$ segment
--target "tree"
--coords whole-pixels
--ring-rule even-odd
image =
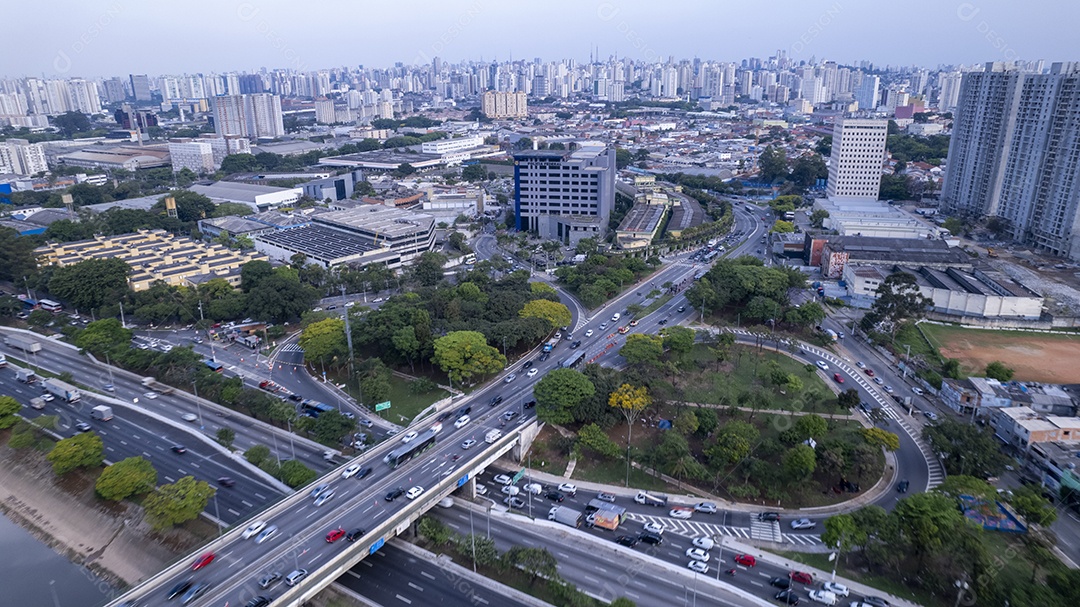
[[[698,419],[696,413],[689,409],[684,409],[677,415],[672,427],[683,436],[688,436],[697,432],[699,425]]]
[[[348,353],[345,332],[345,324],[342,318],[333,317],[318,321],[310,324],[304,328],[298,341],[298,345],[303,349],[305,361],[318,362],[324,364],[340,359],[344,359]]]
[[[860,545],[866,541],[866,531],[860,528],[851,514],[839,514],[827,518],[824,522],[825,531],[821,535],[822,543],[826,546],[837,549],[843,552],[850,552],[854,546]]]
[[[864,428],[860,431],[865,442],[870,445],[882,448],[888,451],[893,452],[897,451],[900,445],[899,438],[896,434],[876,427]]]
[[[169,194],[174,200],[176,207],[177,217],[181,222],[190,223],[213,216],[216,206],[211,199],[203,195],[187,190],[179,190]],[[167,210],[164,195],[150,210],[159,214],[165,214]]]
[[[831,156],[832,140],[832,135],[825,135],[815,146],[815,151],[823,157],[827,157]]]
[[[706,449],[705,453],[712,465],[717,468],[727,465],[740,462],[750,455],[759,437],[759,431],[755,426],[747,422],[736,420],[728,423],[718,431],[715,443]]]
[[[986,377],[995,379],[1003,382],[1007,382],[1011,380],[1014,374],[1014,370],[1000,361],[993,361],[986,366],[985,371]]]
[[[1058,512],[1052,503],[1042,496],[1041,492],[1029,485],[1023,485],[1013,491],[1013,494],[1009,501],[1014,510],[1028,522],[1043,527],[1049,527],[1057,520]]]
[[[785,179],[788,175],[788,169],[786,153],[783,149],[770,145],[760,154],[758,162],[760,178],[762,182],[771,183]]]
[[[429,251],[422,253],[418,261],[413,265],[410,275],[415,282],[422,286],[436,286],[443,278],[443,268],[447,261],[447,257],[439,253]]]
[[[533,393],[537,403],[537,416],[542,421],[555,424],[566,424],[573,421],[573,410],[595,393],[595,385],[582,373],[573,369],[554,369],[546,374],[534,387]]]
[[[537,299],[527,302],[518,314],[522,317],[525,318],[531,317],[542,318],[550,323],[551,328],[567,326],[571,324],[572,320],[572,316],[566,305],[545,299]]]
[[[828,433],[828,422],[820,416],[815,414],[800,416],[795,422],[792,427],[798,436],[798,441],[801,442],[810,439],[821,439]]]
[[[449,542],[453,534],[452,530],[444,523],[429,516],[425,516],[420,519],[417,529],[420,535],[427,538],[434,546],[442,546]]]
[[[578,433],[578,440],[580,444],[590,449],[607,458],[614,458],[619,456],[621,450],[617,444],[608,437],[596,423],[591,423],[582,427]]]
[[[463,555],[467,558],[474,559],[478,564],[485,565],[493,565],[499,562],[499,554],[495,544],[494,539],[486,537],[482,535],[471,535],[457,536],[454,539],[455,547],[459,553]]]
[[[819,179],[827,179],[828,175],[828,169],[822,156],[816,153],[807,153],[796,158],[792,164],[790,178],[793,183],[800,188],[805,189],[813,187]]]
[[[131,271],[130,265],[119,259],[89,259],[73,264],[56,268],[48,282],[49,292],[66,301],[76,308],[87,310],[95,310],[105,305],[121,301],[128,292],[128,276]]]
[[[823,226],[823,221],[831,216],[827,210],[819,209],[812,212],[809,218],[812,225],[816,228],[821,229]]]
[[[910,184],[910,178],[903,175],[890,174],[892,175],[882,175],[879,193],[879,200],[889,200],[898,201],[911,199]]]
[[[472,182],[485,180],[487,177],[487,173],[483,166],[479,164],[474,164],[462,168],[461,179]]]
[[[876,290],[876,298],[869,312],[865,314],[861,322],[863,329],[867,331],[880,330],[889,332],[893,339],[903,322],[916,320],[922,317],[933,302],[930,298],[922,294],[914,275],[903,271],[898,271],[889,275]]]
[[[957,498],[962,495],[966,495],[991,500],[997,498],[996,488],[984,480],[970,476],[962,475],[950,475],[945,478],[940,485],[934,488],[935,491]]]
[[[80,348],[99,355],[106,352],[110,352],[121,346],[127,347],[130,343],[134,332],[123,327],[118,319],[107,318],[89,323],[86,328],[78,333],[75,339],[75,345]]]
[[[356,421],[346,416],[338,411],[328,411],[319,415],[316,421],[314,431],[317,440],[327,445],[334,445],[339,444],[345,435],[352,432],[356,429]]]
[[[290,487],[295,488],[301,487],[310,483],[319,476],[318,472],[309,468],[302,463],[296,460],[288,460],[281,463],[279,471],[279,477],[281,481]]]
[[[784,453],[781,464],[783,469],[790,479],[797,481],[801,481],[810,477],[814,472],[816,465],[816,457],[814,449],[804,443],[793,447]]]
[[[408,176],[416,172],[415,167],[408,163],[400,163],[397,168],[392,171],[392,175],[399,178]],[[386,147],[386,143],[390,143],[390,139],[386,141],[388,142],[384,142],[384,147]]]
[[[629,448],[631,444],[633,425],[637,418],[645,408],[652,404],[652,400],[645,387],[636,387],[624,383],[611,393],[608,400],[608,404],[622,413],[627,423],[627,455],[629,459]]]
[[[892,515],[898,522],[900,532],[917,554],[924,557],[937,551],[956,529],[964,524],[964,519],[954,499],[939,493],[930,492],[914,494],[898,502]]]
[[[103,453],[103,442],[97,434],[92,432],[78,434],[72,437],[60,440],[47,456],[47,460],[51,462],[55,474],[62,475],[80,467],[91,468],[100,466],[104,458]]]
[[[488,345],[483,334],[475,331],[456,331],[434,340],[434,354],[432,361],[448,374],[451,380],[460,383],[470,380],[475,377],[498,372],[506,366],[506,359],[497,349]]]
[[[941,458],[948,475],[967,475],[983,478],[998,476],[1008,462],[1008,458],[999,452],[997,441],[991,429],[959,422],[949,419],[944,419],[923,429],[923,436],[932,451]]]
[[[144,508],[147,519],[153,529],[159,531],[197,518],[217,491],[205,481],[197,481],[193,476],[184,476],[174,483],[161,486],[144,500]]]
[[[51,121],[53,126],[57,128],[66,138],[70,138],[77,133],[85,132],[90,130],[91,126],[89,118],[83,113],[75,111],[68,111],[53,117]]]
[[[677,355],[681,356],[687,354],[692,350],[694,345],[696,332],[691,328],[674,325],[676,326],[672,326],[664,327],[660,332],[663,348]]]
[[[538,577],[542,576],[548,579],[558,579],[557,569],[558,563],[554,556],[545,548],[533,548],[521,546],[512,546],[503,556],[503,561],[510,567],[518,569],[531,576],[533,584]]]
[[[795,233],[795,224],[792,222],[781,220],[776,220],[770,230],[771,233]]]
[[[107,500],[118,501],[132,496],[146,493],[154,489],[157,479],[157,474],[150,461],[138,456],[128,458],[106,467],[96,481],[95,488],[98,495]]]
[[[223,427],[218,429],[216,436],[218,442],[227,449],[230,450],[235,439],[235,431],[227,427]]]
[[[627,336],[626,342],[619,352],[631,365],[647,365],[654,366],[658,364],[663,354],[663,338],[656,335],[634,333]]]
[[[14,398],[10,396],[0,396],[0,428],[9,428],[15,425],[19,420],[18,414],[21,409],[21,404]]]

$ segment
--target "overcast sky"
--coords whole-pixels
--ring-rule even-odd
[[[107,76],[133,73],[166,74],[252,70],[283,67],[305,70],[342,66],[380,67],[429,61],[436,55],[448,61],[534,58],[587,60],[593,47],[605,58],[612,54],[652,60],[699,58],[736,61],[749,57],[767,57],[784,48],[793,59],[828,58],[845,64],[867,59],[879,65],[940,65],[1016,59],[1078,60],[1075,27],[1080,18],[1080,3],[1075,0],[906,0],[552,0],[534,1],[512,0],[188,0],[181,2],[121,0],[66,0],[60,3],[12,2],[4,6],[5,50],[0,56],[0,76]]]

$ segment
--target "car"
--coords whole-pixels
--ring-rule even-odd
[[[844,382],[844,378],[838,373],[834,373],[833,378],[838,384],[843,384]]]
[[[532,364],[534,364],[532,360],[528,360],[530,361],[526,361],[522,366],[523,371],[524,370],[528,369],[534,365]]]
[[[46,392],[41,395],[41,399],[47,402],[49,402],[53,401],[55,397],[51,394],[47,392]]]
[[[320,495],[312,504],[317,507],[321,506],[333,498],[335,494],[334,490],[330,490]]]
[[[230,477],[224,476],[217,479],[218,484],[224,487],[230,488],[236,485],[236,481]]]
[[[909,481],[906,479],[900,481],[897,485],[897,493],[907,493],[909,486]]]
[[[509,506],[510,508],[521,509],[525,508],[525,502],[521,499],[515,496],[510,496],[503,499],[503,503]]]
[[[271,599],[264,596],[255,596],[246,603],[244,607],[266,607],[271,604]]]
[[[614,313],[611,319],[611,323],[612,321],[613,323],[618,322],[622,315],[618,313]]]
[[[607,323],[602,323],[599,325],[599,329],[602,330],[606,330],[606,329],[608,325]]]
[[[643,529],[645,532],[652,533],[659,535],[662,535],[664,531],[664,527],[658,523],[652,522],[648,522],[643,525]]]
[[[792,590],[788,589],[786,590],[782,590],[774,595],[774,599],[788,605],[798,605],[800,601],[799,596]]]
[[[843,584],[832,582],[824,582],[821,589],[831,592],[836,595],[842,597],[849,597],[850,590]]]
[[[406,497],[409,499],[414,499],[420,496],[424,492],[424,488],[420,486],[414,486],[409,489],[406,493]]]
[[[793,530],[812,529],[816,527],[816,521],[806,518],[799,518],[791,521],[790,525]]]
[[[829,365],[825,362],[821,360],[819,360],[815,362],[815,363],[818,368],[824,371],[828,371],[830,369]]]
[[[535,377],[539,372],[540,371],[536,368],[532,368],[525,374],[529,377]]]
[[[597,499],[605,502],[614,503],[616,499],[616,495],[609,493],[601,492],[597,494]]]
[[[367,427],[365,428],[370,428],[373,426],[373,422],[370,420],[365,418],[361,418],[358,423],[362,426]]]
[[[509,410],[505,412],[501,416],[503,420],[507,421],[511,421],[518,415],[517,411]]]
[[[883,388],[886,393],[892,394],[895,390],[889,385],[885,385]]]
[[[590,337],[594,334],[594,330],[590,329],[585,332],[585,336],[586,338]]]
[[[297,569],[290,573],[285,579],[286,584],[291,587],[299,583],[307,577],[308,573],[306,569]]]
[[[112,383],[107,383],[103,385],[103,389],[108,392],[115,392],[115,387]]]
[[[739,554],[734,557],[735,563],[747,567],[752,567],[756,566],[756,559],[753,555],[745,554]]]
[[[361,528],[355,528],[350,530],[349,530],[345,536],[346,542],[354,542],[363,536],[367,532]]]
[[[634,327],[636,327],[638,324],[638,320],[636,319],[629,321],[629,326]]]
[[[337,309],[337,305],[329,305],[325,307],[326,312],[327,311],[335,310]]]
[[[89,423],[84,422],[80,422],[75,424],[75,428],[80,432],[89,432],[92,428]]]
[[[582,342],[579,340],[573,342],[570,346],[571,349],[575,349],[579,347],[580,347]]]
[[[866,374],[871,377],[875,377],[875,371],[874,373],[873,369],[867,368],[865,371]]]
[[[472,419],[467,415],[461,415],[454,423],[454,428],[461,428],[468,424]]]
[[[873,380],[875,384],[879,385],[883,385],[883,381],[881,377],[873,377]]]
[[[546,498],[555,502],[563,502],[566,496],[561,491],[551,490],[553,491],[548,491],[545,495]]]
[[[523,491],[539,496],[544,492],[543,487],[540,483],[531,482],[526,484],[522,488]]]
[[[762,512],[758,513],[757,520],[762,521],[771,522],[780,520],[780,514],[776,512]]]
[[[242,533],[242,539],[248,539],[258,534],[266,527],[266,523],[263,521],[255,521],[248,526]]]
[[[796,583],[800,583],[808,585],[812,585],[814,583],[812,574],[806,572],[796,571],[791,571],[789,574],[789,578]]]
[[[357,474],[361,467],[359,464],[353,464],[344,469],[342,473],[342,478],[349,478]]]
[[[648,532],[644,532],[639,535],[639,540],[645,543],[655,545],[659,545],[663,543],[663,537],[658,534]]]
[[[867,596],[863,598],[863,603],[866,604],[872,605],[876,607],[891,607],[888,601],[881,597],[873,596]]]
[[[476,494],[482,496],[487,495],[488,491],[487,487],[483,485],[477,484],[475,488]]]
[[[558,486],[558,490],[566,494],[571,497],[577,496],[576,495],[577,490],[576,485],[569,483],[562,483]]]
[[[173,445],[171,448],[172,451],[178,454],[182,454],[186,453],[187,449],[182,445]]]
[[[668,320],[669,319],[665,318],[658,321],[659,326],[660,325],[664,325],[667,324]]]
[[[511,373],[505,377],[504,382],[505,383],[510,383],[516,379],[517,375],[515,373]]]
[[[418,436],[418,431],[410,431],[402,436],[401,441],[403,443],[409,443]]]
[[[177,583],[168,591],[167,596],[168,600],[171,600],[182,594],[192,586],[193,582],[193,578],[188,578]]]
[[[625,535],[620,535],[615,540],[618,544],[629,547],[633,547],[637,545],[640,541],[637,536]]]
[[[357,302],[353,301],[348,301],[350,302],[346,302],[344,305],[345,308],[350,308],[355,306]]]
[[[153,400],[158,398],[158,394],[155,392],[147,392],[143,395],[148,399]]]
[[[550,357],[550,352],[543,352],[539,355],[538,360],[542,362],[548,360]]]
[[[325,539],[327,543],[332,543],[344,537],[345,533],[345,529],[340,527],[331,530],[326,534]]]
[[[715,514],[718,510],[716,504],[709,502],[702,502],[694,505],[694,512],[700,512],[706,514]]]
[[[201,569],[209,565],[214,559],[216,555],[211,552],[207,552],[202,555],[196,559],[191,568],[194,571]]]
[[[781,589],[789,589],[791,586],[791,581],[789,578],[781,577],[774,577],[770,579],[769,584],[774,587]]]
[[[710,559],[710,554],[706,551],[700,548],[693,547],[686,550],[685,554],[687,557],[697,561],[708,562]]]
[[[911,388],[912,392],[917,395],[923,395],[925,391],[921,388],[917,386]]]
[[[931,411],[924,411],[924,415],[929,419],[932,421],[937,421],[938,417],[935,412]]]
[[[709,570],[709,566],[705,562],[701,561],[692,560],[688,562],[687,567],[693,571],[697,573],[703,574],[707,574]]]
[[[405,490],[401,486],[393,489],[386,493],[385,498],[384,496],[385,501],[393,501],[399,497],[405,494]]]
[[[684,507],[677,507],[670,510],[669,514],[672,518],[683,519],[687,519],[691,518],[694,511],[692,508]]]
[[[696,547],[706,551],[711,550],[715,545],[714,541],[711,538],[702,536],[703,537],[697,537],[693,539],[692,544]]]
[[[531,400],[525,403],[524,403],[523,407],[524,409],[528,409],[533,408],[537,404],[537,400]]]
[[[622,326],[618,328],[617,332],[620,334],[627,334],[631,328],[627,326]]]
[[[265,589],[281,581],[283,575],[279,572],[272,572],[262,576],[258,581],[259,586],[263,589]]]
[[[857,368],[861,369],[865,369],[868,367],[861,361],[857,361],[855,364]]]
[[[328,483],[324,483],[317,486],[310,492],[310,497],[317,498],[325,492],[330,489],[330,485]]]
[[[498,474],[493,477],[493,481],[498,484],[504,485],[508,485],[512,483],[513,479],[509,476],[505,474]]]
[[[503,397],[501,396],[496,396],[491,399],[490,403],[490,406],[494,406],[499,404],[503,401]]]
[[[187,413],[182,416],[182,420],[188,422],[196,422],[198,419],[197,415],[192,413]]]
[[[363,467],[357,472],[356,476],[357,480],[365,478],[368,475],[373,471],[372,467],[368,466]]]
[[[562,339],[563,336],[561,332],[556,332],[554,335],[554,339],[558,340]]]
[[[474,446],[478,442],[473,439],[468,439],[462,442],[461,447],[463,450],[467,450]]]

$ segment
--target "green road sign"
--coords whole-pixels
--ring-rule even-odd
[[[522,479],[526,472],[525,468],[523,468],[517,472],[514,476],[512,482],[512,484],[516,484],[518,481]]]
[[[377,412],[385,410],[391,408],[391,401],[384,401],[386,402],[379,403],[375,405],[375,411]]]

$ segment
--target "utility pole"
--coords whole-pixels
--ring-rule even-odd
[[[349,308],[343,307],[344,311],[345,330],[347,343],[349,354],[349,379],[351,380],[354,375],[354,355],[349,318]],[[344,307],[345,295],[346,287],[343,283],[340,287]],[[359,379],[358,381],[358,388],[359,386]]]

